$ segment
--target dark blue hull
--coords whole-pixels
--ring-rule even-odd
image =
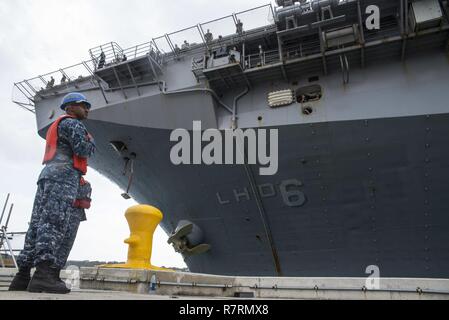
[[[120,125],[99,121],[86,121],[100,147],[91,165],[125,190],[128,180],[123,174],[123,162],[109,145],[109,141],[117,140],[125,142],[130,150],[137,154],[134,181],[130,193],[138,202],[156,205],[164,214],[163,229],[170,234],[180,220],[187,219],[198,225],[204,233],[204,242],[213,246],[209,252],[186,258],[186,263],[192,272],[232,275],[243,275],[325,277],[364,277],[368,265],[379,266],[381,277],[449,278],[449,114],[393,118],[279,126],[279,170],[275,176],[259,176],[258,166],[228,165],[173,165],[169,157],[172,144],[169,140],[170,131]],[[257,198],[253,190],[259,190]]]

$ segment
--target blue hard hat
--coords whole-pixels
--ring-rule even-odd
[[[62,100],[60,107],[63,110],[65,110],[65,107],[73,103],[83,103],[87,105],[88,109],[92,108],[91,107],[91,104],[83,94],[77,92],[73,92],[64,96],[64,97]]]

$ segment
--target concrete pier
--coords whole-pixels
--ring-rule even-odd
[[[204,297],[176,296],[152,294],[141,294],[124,291],[102,290],[92,290],[76,287],[77,282],[74,281],[75,286],[72,290],[70,294],[50,294],[40,293],[18,292],[11,292],[7,291],[10,283],[17,271],[12,268],[0,268],[0,301],[5,300],[195,300],[204,299]],[[66,280],[71,278],[74,279],[77,274],[70,270],[61,272],[61,279]],[[212,298],[216,300],[221,298]]]
[[[0,300],[141,300],[200,299],[283,299],[342,300],[449,300],[449,279],[417,279],[395,278],[379,278],[378,288],[371,288],[366,278],[311,278],[289,277],[242,277],[199,274],[191,273],[130,269],[96,268],[69,269],[62,272],[60,276],[72,285],[72,292],[67,295],[41,294],[34,294],[26,292],[8,292],[7,289],[16,269],[0,269]]]
[[[371,289],[366,278],[311,278],[289,277],[240,277],[174,272],[124,269],[82,268],[80,275],[80,287],[86,289],[123,291],[142,294],[155,294],[165,296],[185,296],[235,298],[236,297],[261,299],[361,299],[366,300],[377,299],[385,300],[404,299],[449,299],[449,279],[415,279],[393,278],[379,278],[379,288]],[[151,278],[156,280],[154,286],[155,290],[151,290]]]
[[[0,291],[0,301],[5,300],[176,300],[186,300],[199,299],[194,297],[180,297],[168,296],[150,295],[134,294],[126,292],[114,291],[106,291],[90,290],[76,289],[68,294],[46,294],[40,293],[18,292]]]

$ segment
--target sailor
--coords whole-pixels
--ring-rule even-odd
[[[262,47],[262,45],[260,45],[258,46],[259,50],[259,55],[260,61],[257,65],[257,66],[261,66],[265,64],[264,59],[264,51]]]
[[[81,120],[86,119],[91,105],[84,95],[73,91],[64,97],[60,106],[66,114],[57,119],[48,129],[46,137],[46,147],[43,164],[46,164],[38,179],[38,186],[28,231],[26,235],[24,247],[17,259],[19,270],[9,287],[10,291],[21,291],[57,293],[66,293],[71,292],[60,279],[59,274],[65,263],[64,259],[60,258],[60,249],[66,236],[74,233],[70,224],[70,213],[75,205],[82,175],[86,174],[87,168],[87,159],[94,153],[95,147],[94,141]],[[31,280],[30,271],[33,266],[37,268]]]
[[[98,69],[100,69],[104,67],[105,61],[105,55],[103,51],[102,50],[100,56],[99,60]]]
[[[67,78],[65,74],[64,73],[62,79],[61,77],[61,82],[59,83],[64,84],[65,84],[67,80]]]
[[[208,43],[212,42],[213,38],[213,36],[209,29],[207,29],[207,33],[204,35],[206,43]]]
[[[236,29],[236,33],[240,35],[244,34],[243,33],[243,24],[240,19],[237,20]]]
[[[184,42],[181,47],[181,49],[185,50],[190,48],[190,44],[186,41],[188,40],[184,40]]]
[[[47,84],[46,88],[48,89],[53,88],[55,81],[55,80],[52,75],[51,78],[49,82]]]
[[[235,46],[231,51],[230,49],[229,56],[229,63],[235,63],[237,62],[236,59],[237,48]]]

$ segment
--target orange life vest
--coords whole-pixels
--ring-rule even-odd
[[[54,159],[57,151],[58,137],[58,126],[61,120],[68,118],[76,118],[69,115],[65,115],[60,117],[52,124],[48,130],[46,137],[46,146],[43,164],[45,164]],[[84,175],[87,173],[87,158],[80,157],[73,153],[73,167],[78,170]]]

